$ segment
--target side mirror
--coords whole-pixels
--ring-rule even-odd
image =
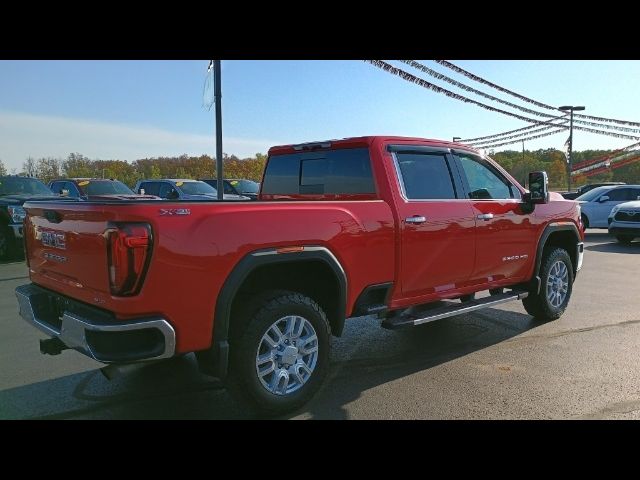
[[[531,213],[533,210],[536,204],[545,204],[549,202],[548,177],[546,171],[541,171],[537,172],[530,172],[528,181],[529,185],[529,192],[524,194],[523,199],[524,213]]]
[[[548,177],[546,171],[541,171],[539,172],[529,172],[529,179],[530,201],[533,204],[544,204],[549,202]]]
[[[599,197],[598,201],[599,203],[603,203],[610,200],[610,197],[606,195],[602,195],[604,196]]]

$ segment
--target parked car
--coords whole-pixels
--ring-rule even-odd
[[[86,200],[97,198],[128,199],[136,200],[141,199],[151,199],[158,198],[151,195],[141,197],[133,192],[130,188],[123,183],[115,179],[81,178],[56,179],[49,183],[49,187],[53,192],[65,197],[76,198]]]
[[[602,186],[607,186],[626,185],[626,182],[603,182],[597,183],[584,185],[580,187],[574,192],[563,192],[561,193],[565,199],[576,199],[580,196],[595,188]]]
[[[33,178],[14,176],[0,176],[0,259],[5,260],[19,257],[23,250],[22,246],[23,232],[23,221],[26,215],[22,205],[27,200],[31,201],[43,199],[51,200],[56,198],[55,194],[41,181]]]
[[[608,218],[608,228],[609,234],[613,235],[621,243],[627,244],[632,242],[636,238],[640,237],[640,199],[619,204],[613,207]]]
[[[260,184],[251,180],[241,179],[225,179],[223,182],[225,194],[239,195],[248,197],[252,200],[257,200],[260,188]],[[217,179],[213,178],[214,179],[200,179],[215,188],[217,188]]]
[[[531,172],[528,192],[496,162],[472,148],[443,141],[401,137],[372,136],[270,148],[259,202],[190,202],[138,203],[28,204],[25,236],[31,283],[15,289],[22,317],[51,338],[41,341],[41,352],[53,355],[71,347],[105,364],[164,359],[194,351],[202,371],[226,381],[230,391],[246,404],[271,415],[298,409],[319,389],[329,370],[331,335],[341,336],[346,318],[377,314],[388,329],[406,328],[519,299],[528,313],[544,321],[558,319],[568,306],[575,277],[583,264],[583,235],[578,204],[549,191],[546,172]],[[58,247],[39,237],[34,225],[60,237],[67,247]],[[473,298],[480,291],[489,291],[489,297]]]
[[[582,220],[585,228],[608,228],[608,218],[610,213],[614,206],[632,200],[637,200],[640,196],[640,185],[624,185],[620,186],[603,186],[595,188],[575,199],[579,202],[582,212]]]
[[[155,195],[163,199],[170,200],[217,200],[217,189],[202,181],[189,179],[162,179],[158,180],[152,179],[138,181],[134,189],[138,193],[144,192],[146,194]],[[246,197],[237,195],[223,194],[224,200],[250,200]]]

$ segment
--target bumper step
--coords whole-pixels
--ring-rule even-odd
[[[528,296],[529,292],[522,290],[514,290],[504,293],[461,303],[449,301],[447,302],[439,302],[435,308],[428,308],[428,304],[423,307],[428,309],[420,311],[412,309],[406,310],[383,321],[381,327],[388,329],[394,329],[415,326],[449,317],[468,313],[477,310],[516,300],[520,300]]]

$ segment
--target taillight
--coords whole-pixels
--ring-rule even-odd
[[[151,229],[150,224],[124,223],[116,225],[108,231],[108,256],[109,278],[111,293],[118,296],[129,296],[136,295],[142,286],[151,255],[152,245]]]

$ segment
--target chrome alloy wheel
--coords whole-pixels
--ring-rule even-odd
[[[256,355],[256,371],[259,379],[264,388],[274,395],[288,395],[298,390],[308,382],[316,366],[318,358],[318,338],[315,330],[311,323],[303,317],[291,315],[279,319],[271,325],[261,339]]]
[[[567,267],[564,262],[559,260],[560,261],[555,262],[551,268],[547,279],[546,290],[547,299],[553,307],[560,307],[567,297],[569,276]]]

